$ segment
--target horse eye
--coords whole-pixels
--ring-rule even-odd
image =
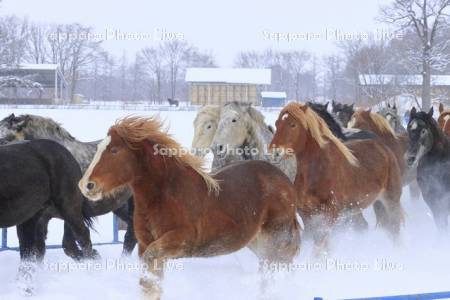
[[[234,123],[238,121],[236,119],[232,119],[233,124]]]
[[[118,153],[118,148],[116,147],[111,147],[110,152],[112,153],[110,154],[114,154],[113,155]]]
[[[422,129],[421,131],[421,135],[425,135],[427,133],[426,129]]]
[[[211,129],[211,127],[213,126],[209,125],[208,124],[207,129]]]
[[[290,123],[290,125],[292,128],[296,127],[296,124],[294,123]]]

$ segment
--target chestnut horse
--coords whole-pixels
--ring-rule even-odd
[[[249,161],[236,163],[220,170],[214,177],[204,172],[201,158],[189,154],[163,130],[161,122],[153,118],[128,117],[118,122],[109,129],[107,137],[102,141],[92,162],[79,184],[80,189],[89,198],[95,201],[109,194],[113,194],[125,186],[130,186],[133,192],[135,201],[134,224],[139,247],[139,255],[150,271],[141,279],[141,283],[147,293],[158,299],[162,291],[160,285],[163,275],[163,262],[167,259],[186,257],[208,257],[230,253],[247,246],[262,260],[275,263],[290,262],[299,250],[300,242],[300,227],[296,218],[296,190],[287,177],[279,169],[264,161]]]
[[[440,114],[438,118],[438,123],[440,128],[442,129],[446,136],[450,136],[450,109],[445,109],[442,103],[440,103],[439,108],[439,112]]]
[[[408,166],[405,159],[405,155],[409,139],[407,132],[397,135],[386,119],[379,114],[368,111],[361,110],[354,113],[350,122],[349,123],[349,127],[351,127],[363,130],[369,130],[376,134],[381,141],[392,150],[396,157],[399,165],[402,176],[402,185],[409,185],[410,193],[412,197],[418,199],[420,195],[420,190],[417,183],[417,168]]]
[[[337,218],[347,210],[352,210],[368,226],[362,215],[361,211],[380,199],[374,207],[378,223],[387,229],[394,239],[398,237],[403,217],[403,212],[400,202],[401,190],[401,182],[400,171],[395,157],[391,150],[377,140],[356,140],[344,144],[332,134],[324,121],[309,106],[296,103],[290,103],[282,110],[276,123],[277,130],[270,146],[271,149],[295,154],[298,164],[295,182],[299,200],[298,207],[307,231],[311,229],[317,250],[325,250],[330,230],[335,225]]]

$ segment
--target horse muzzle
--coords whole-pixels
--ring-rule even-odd
[[[92,181],[86,181],[82,179],[79,183],[79,188],[85,197],[93,201],[97,201],[103,198],[103,194],[101,190],[97,186],[96,182]]]

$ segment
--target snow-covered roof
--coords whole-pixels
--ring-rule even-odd
[[[59,67],[58,66],[57,64],[21,64],[19,65],[15,65],[11,66],[1,65],[0,68],[18,69],[29,70],[55,70]]]
[[[20,78],[25,78],[37,82],[41,84],[45,87],[54,87],[56,83],[55,80],[55,75],[59,83],[62,79],[62,81],[65,86],[67,85],[63,75],[57,64],[23,64],[19,65],[0,65],[0,76],[14,76]]]
[[[422,75],[403,75],[381,74],[359,74],[359,81],[361,85],[384,85],[388,84],[411,85],[418,86],[422,85]],[[450,86],[450,75],[431,75],[431,85],[436,86]]]
[[[186,82],[206,82],[227,83],[250,84],[256,84],[267,85],[271,84],[271,69],[261,69],[239,68],[188,68],[186,71]]]
[[[277,92],[263,91],[265,92],[261,92],[261,97],[264,98],[285,98],[287,97],[286,92]]]

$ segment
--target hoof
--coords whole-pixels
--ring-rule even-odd
[[[162,290],[161,286],[157,283],[154,281],[147,279],[141,278],[139,282],[142,288],[142,291],[147,299],[152,300],[158,300],[161,298]]]
[[[89,254],[84,255],[85,260],[86,259],[90,259],[95,260],[101,259],[101,257],[97,250],[96,249],[92,249]]]

